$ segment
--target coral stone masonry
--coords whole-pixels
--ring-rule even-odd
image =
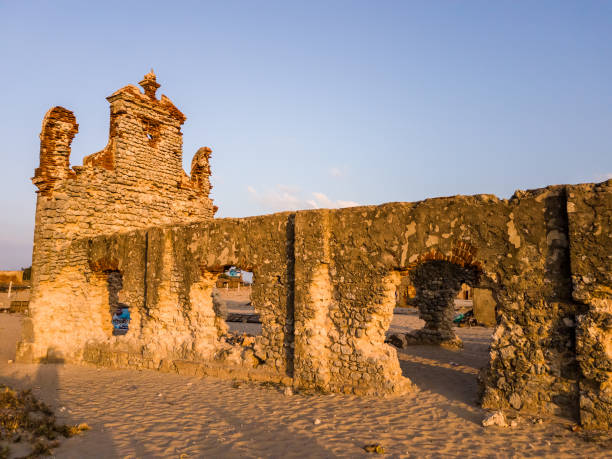
[[[164,94],[158,101],[155,94],[159,85],[152,71],[140,82],[145,91],[145,95],[135,86],[129,85],[117,91],[106,99],[110,102],[110,129],[108,143],[104,149],[85,158],[83,166],[70,167],[71,141],[79,130],[73,112],[61,107],[54,107],[44,116],[41,134],[40,167],[36,169],[33,182],[38,188],[33,264],[34,284],[47,279],[56,270],[58,261],[66,257],[65,251],[71,242],[77,238],[122,232],[147,227],[206,220],[212,218],[214,210],[209,194],[210,189],[208,160],[211,150],[203,147],[194,155],[191,178],[186,175],[182,166],[182,138],[181,127],[186,118]]]
[[[147,368],[180,373],[277,382],[299,389],[367,395],[399,395],[415,388],[400,369],[396,347],[426,343],[462,349],[451,323],[453,300],[465,283],[497,305],[496,328],[490,348],[490,362],[480,373],[481,401],[485,408],[564,414],[580,420],[584,427],[608,429],[612,421],[612,183],[555,186],[516,193],[509,201],[490,195],[462,196],[341,209],[289,212],[239,219],[213,219],[215,209],[210,198],[210,148],[199,148],[192,161],[190,177],[182,170],[182,125],[186,118],[166,96],[156,97],[159,86],[152,71],[140,83],[144,92],[131,84],[110,95],[110,139],[104,149],[85,158],[83,166],[70,167],[70,145],[79,128],[73,112],[57,106],[46,113],[41,130],[40,166],[32,179],[38,190],[34,244],[30,317],[26,319],[17,357],[22,362],[59,361],[121,367]],[[253,272],[252,303],[262,322],[262,335],[238,340],[232,337],[211,295],[218,277],[231,265]],[[386,339],[400,285],[407,275],[416,292],[414,300],[426,325],[422,330]],[[113,310],[129,311],[129,326],[119,334],[113,330]]]

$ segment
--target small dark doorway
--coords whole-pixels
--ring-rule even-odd
[[[119,336],[127,334],[129,330],[129,326],[131,319],[129,305],[119,302],[119,293],[123,288],[123,277],[121,272],[117,270],[112,270],[110,271],[106,271],[107,277],[107,285],[109,301],[109,310],[111,317],[111,321],[113,328],[112,336]]]

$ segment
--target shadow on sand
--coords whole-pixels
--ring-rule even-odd
[[[465,349],[458,351],[447,350],[437,346],[420,345],[410,346],[406,349],[397,349],[402,374],[407,377],[417,386],[419,390],[433,392],[445,398],[448,404],[446,408],[467,421],[480,424],[482,416],[478,400],[478,384],[477,377],[479,370],[487,364],[489,339],[488,338],[463,338]]]
[[[59,424],[76,425],[82,423],[88,423],[92,428],[81,435],[69,438],[59,437],[60,443],[59,448],[52,450],[55,456],[65,458],[108,458],[123,457],[115,450],[111,435],[96,424],[96,419],[83,419],[74,417],[71,413],[70,400],[62,397],[62,388],[60,374],[64,363],[26,364],[16,364],[6,365],[5,357],[15,358],[15,344],[2,339],[0,343],[0,355],[3,360],[0,366],[0,383],[18,390],[24,390],[31,389],[34,396],[51,408]],[[19,316],[2,317],[18,327],[21,321]],[[96,388],[82,387],[83,392]],[[75,443],[80,443],[79,448],[71,448]],[[85,457],[83,451],[87,451]]]

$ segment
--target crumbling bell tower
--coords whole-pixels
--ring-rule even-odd
[[[160,100],[156,99],[156,91],[160,86],[156,81],[156,75],[151,70],[140,83],[144,90],[144,94],[134,86],[128,85],[106,98],[110,103],[110,126],[109,143],[103,150],[85,158],[84,164],[96,166],[111,170],[117,169],[123,175],[128,175],[133,179],[137,180],[171,184],[181,178],[181,183],[185,177],[182,165],[182,139],[181,126],[187,119],[166,96],[162,95]]]
[[[56,260],[67,257],[62,252],[74,239],[109,234],[147,227],[207,220],[213,217],[215,209],[210,198],[209,161],[211,150],[206,147],[199,149],[193,159],[191,177],[184,172],[182,164],[182,136],[181,127],[187,117],[163,94],[158,100],[156,93],[160,86],[152,69],[139,83],[143,91],[133,85],[123,87],[107,98],[110,104],[110,126],[108,142],[104,149],[85,158],[82,166],[70,167],[71,142],[79,130],[75,115],[64,107],[54,107],[47,112],[42,123],[40,157],[40,164],[32,180],[38,189],[33,259],[34,293],[38,282],[47,280],[56,267]],[[37,308],[36,296],[30,307]]]

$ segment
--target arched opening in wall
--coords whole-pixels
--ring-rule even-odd
[[[222,317],[225,321],[230,335],[236,337],[245,336],[252,337],[261,335],[262,327],[259,315],[255,310],[251,300],[251,296],[254,280],[254,276],[253,272],[234,266],[229,266],[217,277],[213,291],[213,305],[216,315]]]
[[[127,334],[131,320],[130,309],[129,305],[126,304],[119,301],[119,293],[123,288],[123,277],[121,272],[117,270],[110,270],[105,272],[107,279],[107,284],[109,311],[111,318],[111,323],[113,328],[112,332],[113,336],[119,336]]]
[[[412,285],[416,291],[412,299],[413,309],[397,307],[386,341],[398,348],[398,357],[403,374],[420,388],[441,394],[451,404],[457,401],[471,405],[475,404],[479,394],[478,375],[480,370],[488,365],[490,344],[495,320],[491,323],[481,323],[483,315],[477,308],[485,309],[495,316],[495,293],[483,275],[479,264],[462,261],[454,263],[447,259],[423,259],[411,266],[407,274],[410,280],[402,281]],[[397,314],[398,309],[409,310],[404,314]]]
[[[418,310],[419,317],[424,323],[424,327],[405,334],[406,344],[428,344],[439,345],[453,349],[462,347],[462,342],[454,331],[455,321],[463,314],[467,314],[467,312],[457,314],[458,310],[466,308],[469,301],[469,291],[478,284],[481,273],[480,269],[474,265],[458,264],[444,260],[430,260],[416,266],[409,274],[410,280],[416,291],[414,301]]]

